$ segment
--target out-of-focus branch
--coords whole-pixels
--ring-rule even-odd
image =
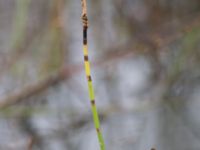
[[[34,143],[34,138],[32,137],[31,136],[28,142],[28,150],[32,150]]]
[[[54,74],[50,75],[45,79],[41,80],[37,82],[26,86],[20,90],[7,95],[8,96],[3,99],[1,99],[0,104],[0,109],[4,108],[17,103],[21,101],[37,94],[45,90],[49,87],[54,85],[67,78],[78,71],[82,70],[80,69],[81,65],[75,65],[70,67],[65,67],[60,70]]]
[[[50,86],[54,85],[63,79],[61,73],[57,73],[59,74],[52,75],[50,76],[46,79],[42,81],[39,81],[35,83],[24,87],[24,88],[19,91],[17,91],[8,95],[7,96],[6,98],[2,99],[0,103],[0,107],[1,109],[14,104],[19,102],[24,99],[28,98],[43,91],[49,87]]]
[[[149,35],[153,40],[154,42],[157,46],[157,48],[161,48],[167,46],[171,43],[182,37],[189,32],[190,32],[195,28],[200,26],[200,15],[199,13],[196,17],[192,17],[195,19],[187,19],[181,22],[181,25],[174,26],[173,24],[171,25],[166,26],[160,29],[154,33]]]
[[[137,42],[129,41],[130,46],[134,45],[133,46],[133,47],[138,49],[139,52],[141,49],[145,49],[144,51],[154,50],[159,49],[159,50],[164,47],[168,46],[172,43],[181,38],[186,34],[189,32],[190,32],[195,28],[200,26],[200,14],[198,14],[194,17],[193,15],[192,19],[190,19],[186,18],[181,21],[180,22],[178,25],[173,23],[162,26],[158,29],[157,30],[149,31],[143,33],[135,34],[134,40]]]
[[[83,66],[80,64],[75,64],[77,65],[65,66],[57,72],[49,76],[45,79],[39,81],[35,83],[33,83],[22,88],[22,89],[15,92],[9,94],[4,98],[0,100],[0,109],[2,109],[8,107],[24,100],[30,97],[38,94],[49,88],[51,86],[53,86],[58,83],[64,80],[69,78],[73,75],[83,70]],[[122,59],[127,56],[132,56],[130,55],[125,55],[125,54],[121,57],[118,56],[120,55],[113,55],[113,57],[109,57],[109,59],[106,59],[102,61],[97,61],[93,63],[92,64],[99,67],[103,66],[106,63],[120,59]]]
[[[82,65],[71,65],[73,66],[66,67],[66,66],[61,69],[61,70],[54,74],[41,81],[39,81],[33,84],[29,85],[18,91],[10,94],[6,97],[0,101],[0,109],[4,108],[17,103],[21,101],[37,94],[45,90],[49,87],[52,86],[69,77],[73,74],[73,75],[78,72],[82,71]],[[118,49],[120,50],[110,51],[108,51],[108,52],[101,60],[91,63],[96,66],[101,66],[108,62],[117,60],[122,59],[127,57],[131,57],[137,53],[133,50],[132,52],[132,49],[135,49],[134,44],[133,47],[129,49],[126,50],[126,46],[120,48],[115,48]],[[181,32],[183,34],[181,34],[183,37],[184,33],[186,33],[190,31],[191,31],[192,28],[200,25],[200,23],[199,19],[197,19],[191,24],[193,25],[189,27],[188,25],[183,27],[184,28],[180,28],[180,31],[188,31],[186,32]],[[167,45],[171,43],[170,40],[166,40],[166,44],[164,39],[161,45]],[[173,37],[175,36],[177,38],[181,37],[179,33],[176,33],[169,37]],[[148,49],[148,47],[144,48],[147,49]],[[114,48],[112,48],[112,49],[116,49]]]

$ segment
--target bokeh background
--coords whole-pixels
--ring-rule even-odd
[[[200,0],[88,0],[89,34],[89,52],[96,95],[96,102],[100,116],[102,130],[107,150],[149,150],[154,147],[158,150],[200,150],[200,144],[200,63]],[[100,150],[92,119],[83,64],[82,41],[81,0],[0,0],[0,150]]]

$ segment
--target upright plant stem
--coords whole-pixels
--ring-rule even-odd
[[[95,97],[94,90],[93,86],[92,81],[90,70],[90,64],[88,54],[87,36],[88,22],[87,11],[87,7],[86,0],[81,0],[82,4],[82,13],[83,31],[83,45],[84,61],[85,71],[87,79],[88,84],[89,96],[91,104],[92,113],[93,115],[93,119],[97,134],[100,147],[101,150],[105,150],[105,146],[104,141],[101,130],[100,129],[100,124],[99,117],[96,106],[95,101]]]
[[[28,9],[30,2],[30,0],[17,0],[16,3],[16,10],[14,18],[15,18],[13,29],[14,30],[13,37],[12,37],[10,45],[11,45],[11,49],[16,49],[17,46],[18,48],[21,43],[22,45],[22,43],[24,39],[23,39],[25,35],[27,23],[28,15]]]

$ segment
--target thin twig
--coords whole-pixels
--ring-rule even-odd
[[[98,139],[100,147],[101,150],[105,150],[105,149],[104,139],[100,128],[99,113],[98,115],[97,108],[95,102],[95,95],[93,86],[92,79],[90,71],[90,63],[88,54],[87,35],[88,24],[87,9],[87,5],[86,0],[82,0],[82,13],[83,31],[83,46],[84,60],[85,72],[87,79],[88,85],[89,95],[91,106],[93,117],[94,125],[96,129]]]

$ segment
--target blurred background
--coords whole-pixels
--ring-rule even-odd
[[[96,96],[96,102],[100,116],[102,130],[107,150],[149,150],[154,147],[158,150],[200,150],[200,144],[200,83],[200,0],[88,0],[89,33],[89,51]],[[84,74],[82,42],[81,0],[0,0],[0,150],[99,150],[97,138],[93,124],[88,95],[86,78]]]

